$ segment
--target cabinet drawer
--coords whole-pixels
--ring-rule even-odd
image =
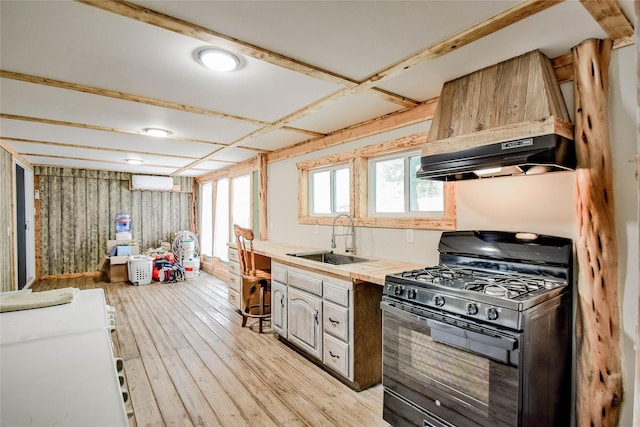
[[[228,267],[229,273],[239,276],[241,275],[241,271],[239,263],[230,261],[228,264]]]
[[[240,293],[234,290],[230,289],[229,288],[229,292],[228,299],[231,304],[238,309],[240,309]]]
[[[236,262],[234,263],[239,263],[239,258],[237,249],[233,248],[228,248],[228,255],[229,261]]]
[[[323,325],[324,331],[329,333],[338,338],[344,341],[349,341],[349,326],[348,328],[349,313],[348,309],[325,301],[323,313]]]
[[[272,263],[272,264],[271,274],[272,280],[277,281],[283,284],[287,284],[287,270],[285,266],[278,264]]]
[[[296,271],[289,270],[288,273],[288,285],[301,289],[319,296],[322,296],[322,281],[319,277],[312,276],[305,274],[301,274]]]
[[[348,356],[349,358],[348,344],[347,344],[336,339],[329,335],[325,334],[323,344],[324,351],[323,354],[323,363],[345,377],[349,378],[349,365]]]
[[[349,289],[342,287],[336,285],[325,281],[323,284],[323,295],[325,300],[331,301],[344,306],[347,307],[349,306]]]
[[[234,274],[230,274],[229,277],[229,288],[234,291],[239,292],[241,291],[241,285],[242,281],[241,277]]]

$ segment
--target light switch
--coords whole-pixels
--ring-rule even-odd
[[[406,241],[410,243],[413,243],[414,241],[414,230],[412,229],[406,229]]]

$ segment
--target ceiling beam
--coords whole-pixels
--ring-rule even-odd
[[[118,164],[123,165],[127,165],[127,161],[118,161],[114,160],[98,159],[83,157],[68,156],[47,154],[33,153],[22,153],[23,156],[42,157],[50,158],[55,159],[60,159],[76,161],[83,161],[95,163]],[[155,164],[145,163],[143,167],[158,167],[168,169],[177,169],[177,167],[173,165]],[[40,165],[39,163],[34,165]]]
[[[370,77],[359,85],[361,87],[371,87],[388,78],[397,76],[422,64],[452,52],[513,24],[560,3],[565,0],[527,0],[480,23],[458,33],[436,44],[431,46],[412,56]]]
[[[162,153],[125,149],[97,146],[83,145],[79,144],[55,142],[51,141],[35,140],[0,136],[0,141],[10,141],[28,144],[53,146],[58,147],[95,150],[99,151],[146,155],[163,156],[168,155]],[[181,155],[172,153],[170,156],[173,158],[177,158],[191,160],[197,159],[197,157]]]
[[[271,123],[245,117],[229,114],[207,109],[169,101],[156,99],[128,93],[73,83],[63,81],[4,70],[0,70],[0,78],[4,78],[52,87],[112,98],[132,102],[185,112],[239,121],[253,124],[257,126],[267,126]],[[290,127],[282,127],[286,130],[314,136],[319,136],[324,135],[312,131]]]
[[[629,38],[633,43],[634,29],[633,25],[625,15],[617,0],[580,0],[580,2],[612,40],[616,45],[619,42],[625,43]]]
[[[77,123],[57,120],[24,116],[1,113],[0,118],[11,120],[18,120],[52,125],[73,127],[92,130],[121,133],[125,134],[147,136],[149,136],[142,131],[134,131],[128,130],[81,123]],[[220,146],[224,146],[225,144],[203,140],[184,138],[170,135],[162,138],[166,139],[185,142],[192,142]]]
[[[385,132],[402,127],[432,119],[437,108],[438,98],[434,98],[423,103],[417,107],[399,112],[386,115],[360,124],[336,131],[326,136],[302,142],[267,154],[267,162],[273,162],[290,158],[358,139]]]
[[[224,48],[231,50],[236,53],[244,55],[315,78],[335,84],[348,87],[353,87],[358,85],[357,81],[327,70],[322,69],[240,40],[234,38],[195,24],[125,1],[107,0],[75,0],[78,2],[136,20],[151,25]],[[391,93],[374,89],[374,93],[388,101],[398,104],[404,107],[411,107],[417,105],[417,101]]]

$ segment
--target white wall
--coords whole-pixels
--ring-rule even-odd
[[[635,353],[633,349],[634,326],[638,317],[638,200],[633,161],[636,150],[636,127],[635,74],[636,49],[634,45],[613,51],[610,70],[610,117],[614,170],[614,192],[619,243],[620,295],[622,326],[622,357],[625,394],[620,425],[625,426],[632,424],[635,365]],[[459,182],[457,186],[457,213],[458,229],[489,229],[505,231],[527,231],[576,238],[575,174],[571,172],[559,172],[540,176],[502,178]],[[291,159],[269,164],[269,186],[268,190],[269,236],[272,241],[297,244],[317,248],[329,249],[331,227],[321,225],[316,235],[314,225],[301,225],[297,223],[297,162],[345,151],[426,130],[430,124],[423,123]],[[414,243],[407,243],[405,230],[374,228],[357,228],[356,233],[358,254],[415,262],[430,266],[437,263],[437,247],[441,232],[421,230],[414,231]],[[573,92],[571,84],[565,84],[562,88],[570,114],[573,109]],[[338,250],[344,243],[338,239]]]
[[[635,371],[635,351],[633,347],[635,327],[638,317],[639,287],[640,279],[638,273],[639,252],[638,207],[638,195],[634,163],[637,147],[636,100],[635,79],[637,47],[633,45],[614,51],[611,58],[610,77],[610,104],[609,113],[613,163],[614,193],[615,198],[617,235],[619,243],[619,295],[622,323],[621,333],[624,397],[620,426],[633,426],[634,381]]]

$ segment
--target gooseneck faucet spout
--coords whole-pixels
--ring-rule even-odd
[[[333,221],[332,227],[331,244],[331,250],[336,248],[335,236],[351,236],[350,245],[347,244],[349,240],[345,239],[345,252],[350,252],[355,254],[355,234],[354,223],[352,219],[349,215],[345,213],[341,213],[336,216]],[[350,224],[350,232],[346,233],[336,234],[335,231],[335,227],[337,220],[341,217],[345,217],[349,220]]]

